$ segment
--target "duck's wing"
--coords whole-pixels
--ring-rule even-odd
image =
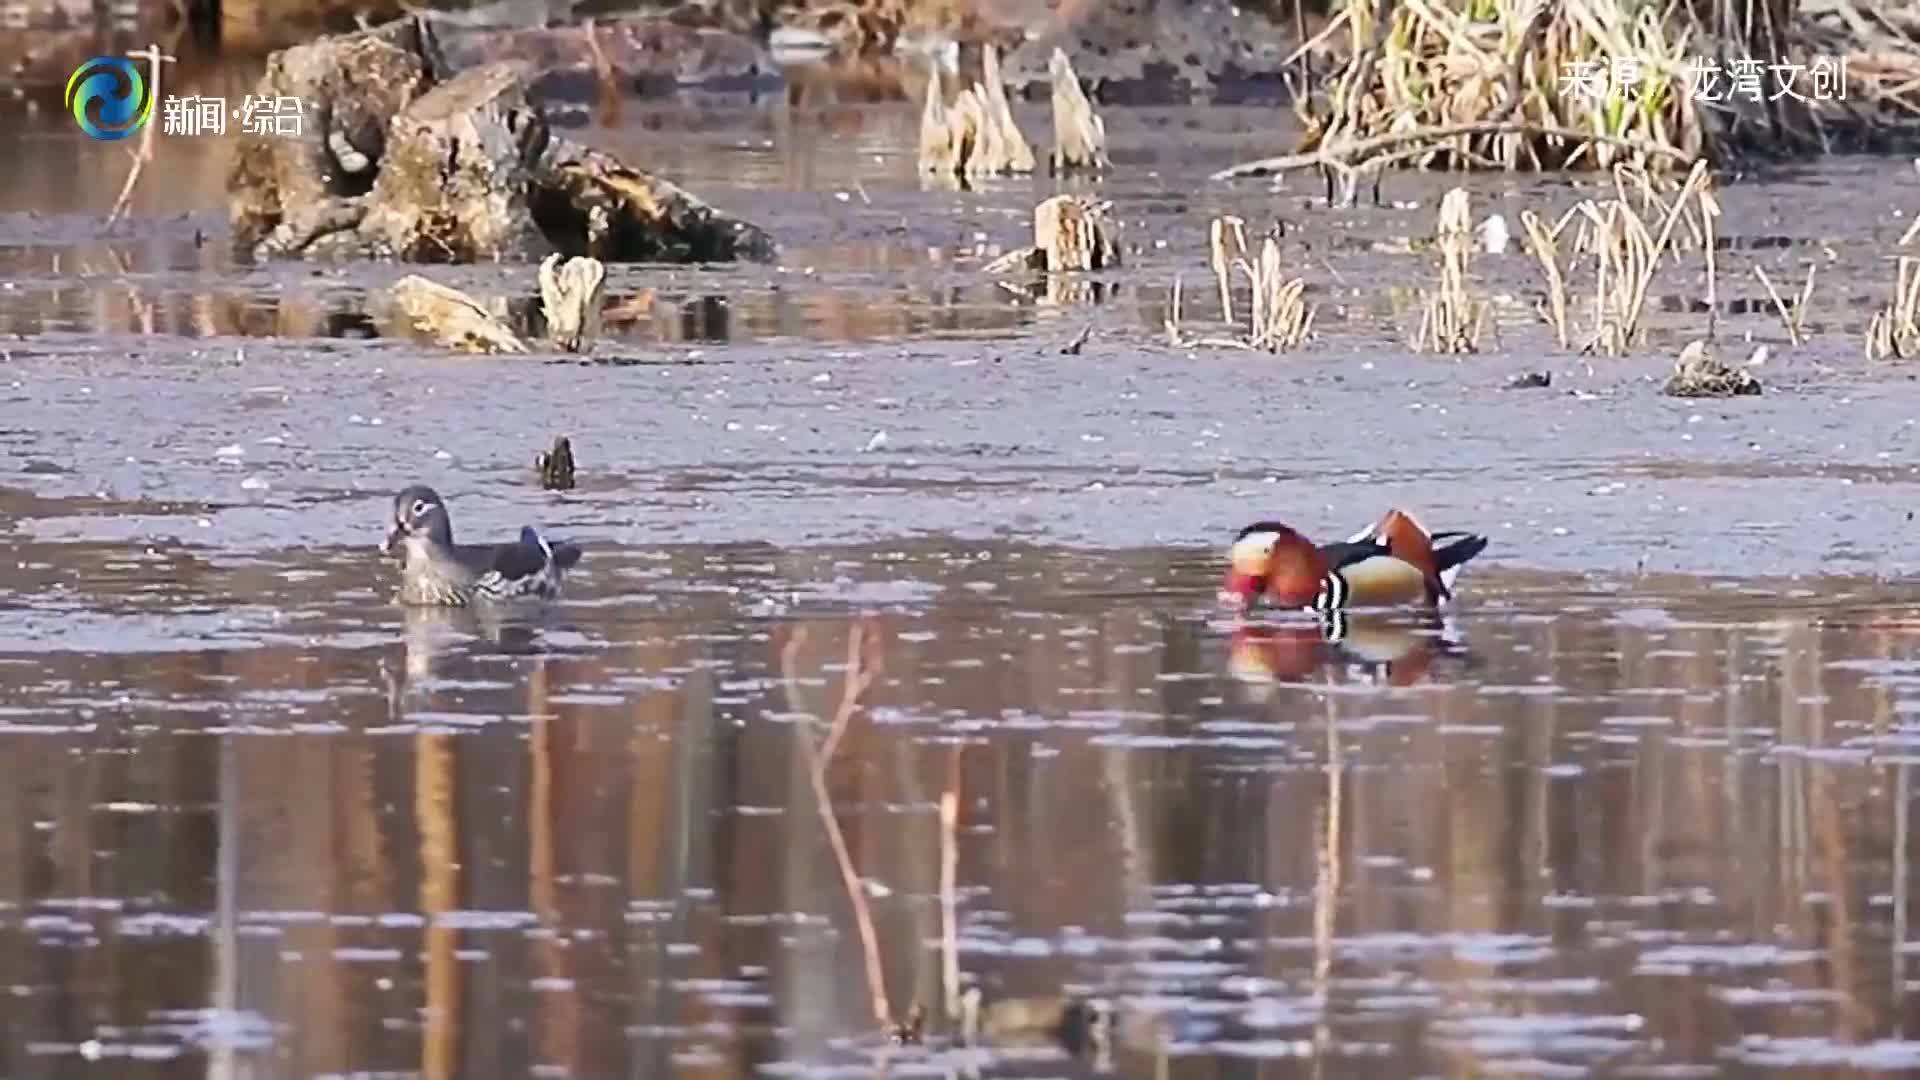
[[[1363,535],[1347,541],[1321,545],[1319,550],[1330,570],[1339,570],[1371,558],[1385,556],[1388,551],[1387,545],[1378,539]]]

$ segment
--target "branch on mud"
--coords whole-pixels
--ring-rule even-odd
[[[809,775],[814,795],[854,915],[861,942],[873,1013],[876,1023],[885,1029],[894,1027],[876,932],[866,889],[857,872],[833,808],[826,774],[862,697],[879,673],[865,661],[866,624],[856,622],[851,628],[841,699],[824,743],[816,752],[809,735],[803,733],[802,742],[812,759]]]
[[[1668,146],[1644,140],[1517,121],[1482,121],[1396,132],[1322,148],[1309,152],[1272,157],[1239,164],[1212,174],[1211,180],[1223,180],[1316,167],[1346,171],[1364,169],[1383,163],[1372,160],[1376,154],[1410,143],[1435,143],[1414,152],[1400,151],[1391,156],[1396,160],[1431,151],[1451,151],[1455,148],[1437,144],[1462,136],[1520,134],[1618,146],[1637,153],[1668,158],[1684,164],[1693,163],[1695,157]]]

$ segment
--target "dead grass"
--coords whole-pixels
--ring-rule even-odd
[[[1343,176],[1349,197],[1359,174],[1398,164],[1432,167],[1534,170],[1633,163],[1655,171],[1723,157],[1713,126],[1688,92],[1686,64],[1691,31],[1666,17],[1666,7],[1627,0],[1386,0],[1349,2],[1337,20],[1346,30],[1346,62],[1329,81],[1324,95],[1305,97],[1299,111],[1308,134],[1297,154],[1237,166],[1221,176],[1313,166],[1327,167]],[[1610,79],[1595,93],[1582,92],[1561,76],[1575,70],[1620,71],[1630,67],[1640,78],[1628,88]]]
[[[1455,187],[1444,196],[1439,210],[1435,246],[1439,254],[1439,282],[1437,290],[1428,293],[1420,327],[1411,344],[1415,350],[1450,353],[1476,352],[1488,308],[1485,302],[1476,300],[1468,293],[1466,282],[1475,241],[1473,232],[1470,197],[1464,189]]]
[[[1541,267],[1549,293],[1543,313],[1565,347],[1571,338],[1569,274],[1585,257],[1593,275],[1590,336],[1581,349],[1622,356],[1635,345],[1641,334],[1641,318],[1656,272],[1669,255],[1697,247],[1703,251],[1709,312],[1717,302],[1714,224],[1720,211],[1705,161],[1698,162],[1670,200],[1641,169],[1616,170],[1614,198],[1582,201],[1549,228],[1530,210],[1521,214],[1530,252]],[[1580,226],[1566,265],[1561,264],[1560,238],[1569,224]]]
[[[1798,346],[1806,340],[1804,320],[1815,282],[1818,264],[1809,264],[1806,278],[1802,289],[1793,304],[1788,304],[1766,274],[1764,267],[1756,265],[1753,270],[1773,302],[1792,345]]]
[[[1866,335],[1865,349],[1867,360],[1890,359],[1904,359],[1920,356],[1920,259],[1903,255],[1899,260],[1895,287],[1886,307],[1873,316]]]
[[[1304,302],[1305,280],[1286,274],[1277,235],[1267,235],[1256,258],[1248,258],[1243,220],[1225,215],[1210,223],[1210,262],[1220,291],[1224,319],[1233,333],[1227,337],[1188,334],[1184,324],[1182,281],[1177,276],[1171,288],[1164,328],[1173,347],[1215,346],[1254,349],[1275,352],[1297,349],[1310,338],[1315,311]],[[1239,331],[1232,291],[1232,273],[1236,271],[1245,278],[1251,294],[1249,317],[1245,333]]]

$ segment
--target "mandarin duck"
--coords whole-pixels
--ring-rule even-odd
[[[582,553],[576,545],[550,542],[531,527],[524,527],[516,541],[494,545],[466,545],[454,543],[447,506],[432,488],[415,484],[400,491],[394,498],[390,527],[381,551],[390,555],[397,547],[403,555],[402,580],[396,599],[406,605],[455,607],[522,600],[552,600],[560,594],[566,572],[577,563]]]
[[[1487,547],[1485,536],[1456,531],[1431,534],[1407,512],[1392,509],[1378,522],[1344,542],[1316,546],[1291,527],[1274,521],[1259,522],[1242,529],[1231,548],[1231,563],[1221,597],[1245,610],[1262,598],[1281,608],[1309,608],[1327,613],[1347,608],[1419,604],[1431,606],[1451,597],[1451,585],[1460,567]]]

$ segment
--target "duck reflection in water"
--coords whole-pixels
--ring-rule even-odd
[[[403,673],[392,689],[400,693],[415,683],[436,680],[442,660],[463,652],[486,652],[515,655],[538,655],[545,651],[540,635],[545,619],[542,612],[504,611],[485,606],[475,608],[403,607],[402,641],[405,659]]]
[[[1304,624],[1238,623],[1230,639],[1227,671],[1243,684],[1249,697],[1263,701],[1274,684],[1304,680],[1322,671],[1352,681],[1391,687],[1411,686],[1431,678],[1442,679],[1473,665],[1471,653],[1444,619],[1431,615],[1410,619],[1403,615],[1330,612]]]

